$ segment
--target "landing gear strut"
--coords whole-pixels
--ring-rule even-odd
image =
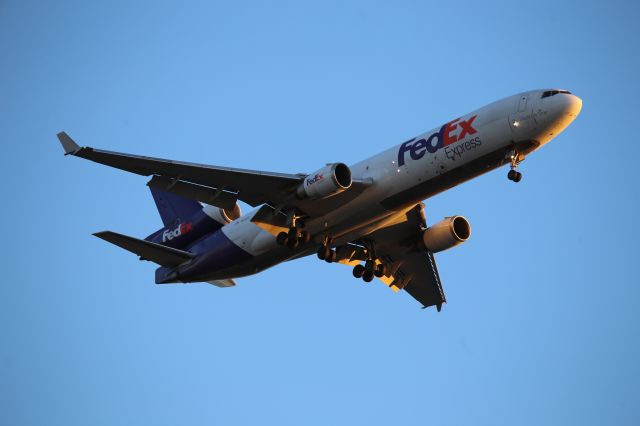
[[[524,156],[513,149],[507,156],[511,163],[510,169],[507,175],[508,179],[516,183],[521,181],[522,177],[522,173],[518,172],[517,169],[520,163],[524,160]]]
[[[329,238],[325,237],[322,244],[318,250],[317,255],[320,260],[325,260],[328,264],[336,261],[337,254],[335,250],[331,248],[331,242]]]

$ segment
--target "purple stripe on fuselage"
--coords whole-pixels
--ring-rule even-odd
[[[206,280],[208,276],[214,274],[219,271],[236,266],[251,260],[253,256],[232,242],[221,229],[197,242],[188,250],[196,255],[192,261],[185,265],[179,266],[177,280],[185,282]],[[164,277],[169,276],[174,269],[170,268],[159,268],[156,274],[156,283]]]

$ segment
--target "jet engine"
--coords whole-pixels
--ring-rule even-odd
[[[225,209],[210,205],[205,205],[203,210],[205,214],[220,224],[224,225],[233,221],[241,216],[241,210],[237,202],[232,209]]]
[[[422,240],[427,249],[434,253],[443,251],[465,242],[471,236],[471,229],[470,224],[466,218],[462,216],[447,217],[424,231],[422,236]]]
[[[348,166],[342,163],[332,163],[305,177],[303,182],[297,189],[296,194],[299,199],[316,199],[325,198],[342,192],[350,187],[352,182],[351,172]]]

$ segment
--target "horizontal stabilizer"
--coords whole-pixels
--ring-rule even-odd
[[[128,236],[110,231],[104,231],[93,234],[96,236],[133,253],[137,255],[142,259],[151,261],[165,267],[175,267],[191,259],[194,255],[191,253],[162,245]]]

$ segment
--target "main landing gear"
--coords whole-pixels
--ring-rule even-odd
[[[516,183],[521,181],[522,177],[522,173],[518,172],[517,169],[519,165],[524,159],[523,155],[514,150],[510,152],[507,156],[511,163],[510,169],[507,175],[508,179]]]
[[[356,278],[362,278],[364,282],[368,283],[372,281],[375,276],[379,278],[388,274],[387,268],[383,262],[376,257],[374,248],[372,244],[368,244],[365,249],[367,256],[365,263],[354,266],[353,271],[353,276]]]
[[[366,244],[364,250],[366,254],[366,259],[364,263],[355,265],[353,269],[353,276],[356,278],[360,278],[367,283],[372,281],[374,277],[381,277],[389,275],[389,270],[385,263],[375,256],[375,252],[373,244]],[[318,250],[317,255],[320,260],[324,260],[328,263],[336,262],[338,256],[336,250],[331,248],[332,246],[331,238],[325,237],[323,243]]]
[[[307,244],[311,240],[311,236],[309,232],[303,229],[305,224],[300,220],[294,217],[293,223],[287,232],[284,231],[279,233],[276,238],[277,243],[283,246],[285,245],[291,249],[295,249],[302,244]]]
[[[337,258],[337,254],[336,250],[331,248],[329,239],[325,237],[325,240],[318,250],[317,255],[320,260],[324,260],[328,263],[335,262]]]
[[[370,282],[373,280],[374,276],[379,278],[387,274],[386,268],[383,263],[376,262],[376,260],[367,259],[364,264],[360,264],[356,265],[353,269],[353,276],[356,278],[362,278],[364,282]]]

